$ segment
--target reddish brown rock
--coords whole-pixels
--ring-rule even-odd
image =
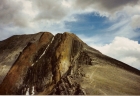
[[[20,94],[18,95],[31,94],[42,95],[46,94],[61,95],[93,95],[106,94],[111,95],[109,94],[115,95],[128,94],[133,95],[140,94],[140,71],[124,63],[104,55],[97,50],[90,47],[81,40],[75,35],[71,33],[66,32],[62,34],[58,33],[58,34],[54,36],[50,33],[44,32],[33,35],[14,36],[6,40],[0,42],[0,53],[3,55],[0,55],[0,68],[3,70],[4,74],[0,73],[0,77],[5,79],[1,79],[0,86],[0,95],[15,95]],[[13,67],[6,67],[11,65]],[[16,54],[18,54],[15,59]]]

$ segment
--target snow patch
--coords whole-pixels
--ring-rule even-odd
[[[31,66],[33,66],[35,64],[33,63]]]
[[[32,86],[32,90],[31,95],[34,95],[35,93],[34,86]]]
[[[40,57],[39,59],[43,58],[42,57],[45,53],[48,48],[53,41],[54,39],[54,37],[53,37],[50,44],[48,44],[48,45],[41,56]]]
[[[26,95],[29,95],[29,87],[26,92]]]
[[[51,41],[51,44],[53,42],[54,38],[54,36]]]
[[[41,56],[38,58],[41,59],[43,55],[44,55],[50,44],[48,44],[48,45]]]

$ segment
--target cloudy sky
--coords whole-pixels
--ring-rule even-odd
[[[2,40],[16,34],[29,34],[36,33],[42,31],[47,31],[51,32],[55,35],[57,33],[70,32],[74,33],[78,36],[85,42],[89,45],[99,50],[103,53],[126,63],[140,70],[140,0],[0,0],[0,40]]]

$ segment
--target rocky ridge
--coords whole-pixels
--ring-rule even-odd
[[[140,71],[124,63],[104,55],[97,50],[90,47],[81,40],[75,35],[71,33],[66,32],[62,34],[59,33],[54,36],[48,32],[40,32],[40,33],[29,35],[25,35],[13,36],[5,40],[0,42],[0,69],[2,70],[0,74],[0,95],[8,94],[7,95],[13,94],[14,95],[29,94],[44,95],[42,94],[59,95],[70,95],[103,94],[140,94],[139,89],[140,91]]]

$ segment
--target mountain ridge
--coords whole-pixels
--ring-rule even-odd
[[[2,77],[0,84],[0,94],[28,94],[26,93],[33,94],[67,94],[71,95],[78,94],[104,94],[102,93],[111,94],[140,94],[137,90],[140,89],[137,85],[135,91],[135,83],[140,84],[139,79],[140,81],[140,71],[122,62],[102,54],[102,53],[97,50],[90,47],[75,35],[76,34],[66,32],[62,33],[59,33],[54,36],[48,32],[40,32],[40,33],[29,35],[21,35],[13,36],[5,40],[0,42],[0,49],[2,54],[0,57],[0,65],[2,70],[6,69],[6,71],[1,72],[0,77]],[[95,74],[100,80],[105,79],[99,76],[104,74],[107,80],[111,80],[107,73],[114,78],[120,77],[120,80],[111,83],[106,81],[108,83],[103,84],[100,82],[102,86],[104,86],[109,83],[111,87],[115,88],[113,92],[108,92],[105,87],[101,88],[99,84],[98,87],[93,91],[90,85],[85,81],[87,77],[89,81],[94,76],[88,76],[89,72],[85,71],[88,69],[92,72],[97,71],[103,68],[103,72],[99,72]],[[118,91],[119,89],[115,92],[116,87],[113,87],[116,82],[119,84],[126,80],[124,79],[128,79],[127,82],[133,84],[129,88],[134,90],[129,92],[128,93],[128,89],[124,89],[124,92]],[[115,73],[108,73],[111,72],[111,69],[119,70],[122,73],[120,73],[114,77]],[[133,83],[129,76],[136,78]],[[106,67],[110,67],[109,71],[104,70]],[[120,76],[124,76],[126,78],[121,79]],[[98,84],[97,80],[94,85]],[[106,92],[102,92],[102,90],[106,90]],[[5,48],[6,45],[9,48]],[[9,56],[9,59],[5,58]],[[127,76],[123,74],[129,74]],[[32,92],[33,89],[36,92]],[[116,73],[117,71],[112,70]],[[91,91],[87,90],[90,88]],[[103,73],[108,72],[105,74]]]

